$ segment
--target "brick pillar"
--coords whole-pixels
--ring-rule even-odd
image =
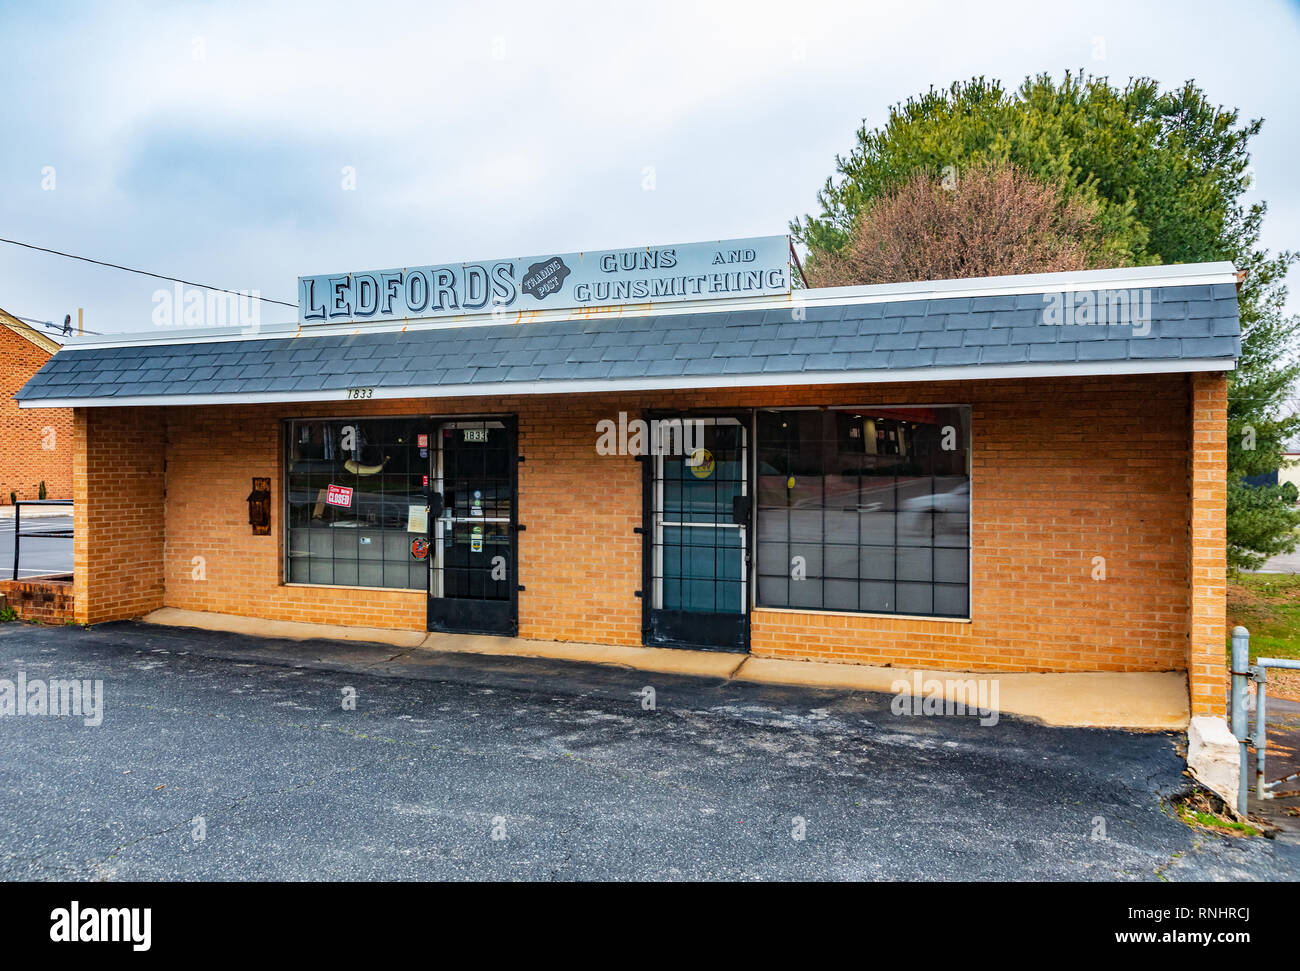
[[[165,479],[164,467],[165,439],[162,413],[158,408],[76,408],[74,416],[75,445],[73,459],[75,620],[85,625],[137,617],[163,606],[163,566]]]
[[[88,413],[86,408],[76,408],[73,412],[73,462],[72,481],[74,532],[74,556],[73,581],[74,599],[73,612],[75,621],[80,624],[89,623],[89,549],[88,545],[89,525],[87,463],[87,433]]]
[[[1189,465],[1190,505],[1189,561],[1189,638],[1187,663],[1191,714],[1225,716],[1227,678],[1225,653],[1226,611],[1227,375],[1220,372],[1200,372],[1191,374],[1191,435]]]

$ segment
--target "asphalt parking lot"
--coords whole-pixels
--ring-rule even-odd
[[[560,662],[464,655],[415,656],[387,646],[279,641],[136,624],[51,628],[0,624],[0,679],[80,678],[103,681],[102,724],[31,715],[0,718],[0,877],[7,880],[737,879],[888,880],[1294,880],[1300,871],[1300,847],[1283,841],[1229,838],[1191,830],[1168,814],[1163,803],[1187,786],[1174,735],[1049,728],[1009,716],[986,728],[976,718],[894,715],[888,696],[719,682]]]

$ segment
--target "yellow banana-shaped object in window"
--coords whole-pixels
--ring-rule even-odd
[[[349,460],[345,461],[344,466],[347,471],[356,475],[361,476],[375,475],[381,472],[390,459],[389,455],[384,457],[383,463],[376,465],[362,465],[354,460]]]

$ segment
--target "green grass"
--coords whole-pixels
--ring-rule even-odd
[[[1228,602],[1228,643],[1229,650],[1231,629],[1238,624],[1249,629],[1252,662],[1259,656],[1285,658],[1300,658],[1300,575],[1242,573],[1235,577],[1229,577]]]
[[[1245,836],[1258,836],[1260,831],[1246,824],[1184,806],[1179,808],[1179,814],[1188,825],[1198,826],[1213,830],[1226,831]]]

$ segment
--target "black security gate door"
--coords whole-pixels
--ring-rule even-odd
[[[517,634],[517,464],[515,422],[512,417],[448,420],[436,425],[430,457],[431,500],[429,569],[428,628],[433,631],[513,635]]]
[[[645,537],[644,642],[651,645],[748,651],[749,607],[748,562],[750,497],[747,480],[747,429],[740,418],[682,416],[658,419],[660,425],[651,425],[652,454],[645,461],[644,533]],[[680,448],[676,425],[663,425],[665,421],[680,422],[686,445]]]

